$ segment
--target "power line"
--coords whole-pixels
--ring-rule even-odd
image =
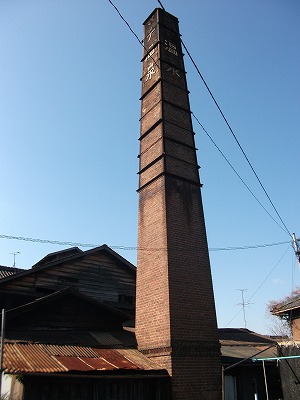
[[[182,39],[180,39],[183,47],[187,53],[189,57],[197,72],[205,86],[212,99],[221,115],[227,126],[234,138],[237,144],[246,160],[252,171],[259,183],[262,189],[269,201],[277,215],[283,225],[284,229],[289,236],[293,236],[289,230],[284,222],[275,206],[266,190],[254,168],[239,141],[221,108],[212,92],[209,87],[196,63],[192,57],[188,49]],[[158,2],[165,12],[165,9],[160,0]]]
[[[47,244],[53,244],[67,246],[85,247],[92,248],[100,246],[100,244],[80,243],[81,242],[62,241],[45,239],[33,238],[18,236],[0,235],[0,239],[6,239],[33,242]],[[280,242],[274,243],[253,245],[241,246],[224,247],[214,248],[209,248],[209,251],[221,251],[240,250],[244,250],[260,248],[276,246],[289,243],[288,241],[283,241],[285,242]],[[126,250],[134,250],[155,251],[162,251],[167,249],[161,248],[140,248],[133,246],[128,246],[121,245],[117,246],[108,246],[113,249]]]
[[[130,25],[122,15],[118,9],[115,5],[111,0],[108,0],[109,2],[114,8],[120,17],[125,23],[132,33],[136,38],[140,44],[144,47],[143,43],[142,42],[137,35],[133,30]]]
[[[157,0],[163,10],[165,11],[165,9],[161,1],[159,0]]]
[[[138,36],[132,28],[130,24],[128,22],[123,16],[119,10],[111,0],[108,0],[109,2],[116,11],[120,17],[124,22],[127,26],[131,32],[135,37],[139,43],[144,49],[144,50],[148,51],[148,50],[144,45],[142,40],[140,40]],[[153,60],[154,64],[160,69],[160,67],[156,61],[149,52],[149,57]],[[163,6],[162,8],[164,9]]]
[[[285,232],[287,231],[273,218],[273,217],[263,205],[253,192],[245,182],[239,174],[225,155],[216,143],[211,136],[198,119],[192,111],[191,113],[192,115],[196,121],[200,126],[220,153],[225,160],[235,173],[247,189],[251,194],[264,210],[277,225]]]
[[[181,38],[182,46],[186,51],[191,61],[204,84],[215,104],[238,145],[251,169],[272,206],[276,214],[279,218],[283,226],[283,227],[275,220],[258,199],[246,184],[234,168],[215,143],[213,140],[213,142],[228,163],[243,183],[253,196],[272,219],[276,224],[290,236],[293,236],[288,229],[271,199],[263,185],[255,170],[238,140],[233,130],[209,87],[199,69],[186,46]],[[120,17],[125,23],[136,38],[141,46],[147,50],[142,42],[129,24],[118,9],[111,0],[108,0],[110,4],[114,7]],[[207,134],[208,134],[194,114],[192,114],[197,121]],[[165,8],[160,0],[157,1],[165,12]],[[157,67],[160,68],[156,61],[151,57]],[[212,140],[209,134],[210,139]]]
[[[253,299],[253,298],[263,285],[273,272],[277,267],[286,254],[290,247],[290,245],[285,251],[278,261],[275,265],[267,275],[262,282],[254,292],[248,300],[248,302]],[[227,324],[226,327],[231,324],[231,323],[240,313],[243,309],[242,307],[233,317]]]
[[[248,301],[252,300],[252,299],[260,289],[273,272],[277,267],[283,258],[284,258],[290,247],[289,245],[288,247],[285,251],[281,257],[269,273],[262,282],[251,296]]]
[[[237,144],[251,169],[272,206],[284,227],[286,232],[289,236],[292,236],[286,225],[280,215],[271,199],[262,183],[250,161],[242,147],[233,130],[222,110],[215,98],[204,78],[200,71],[198,67],[184,43],[181,38],[181,41],[182,44],[197,72],[203,82],[205,86],[216,106],[221,115],[230,131],[234,138]]]
[[[255,245],[241,246],[232,247],[216,248],[209,248],[209,251],[218,251],[237,250],[243,250],[260,248],[269,247],[286,244],[290,243],[289,241],[285,241],[283,242],[272,243],[266,244]]]

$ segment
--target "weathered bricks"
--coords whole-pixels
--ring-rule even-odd
[[[139,349],[169,371],[172,378],[173,400],[195,399],[221,400],[221,375],[220,354],[210,267],[195,145],[177,18],[157,8],[144,23],[145,27],[141,107],[141,116],[138,243],[136,318],[136,333]]]

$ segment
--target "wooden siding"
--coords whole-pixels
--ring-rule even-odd
[[[111,311],[86,301],[79,297],[68,292],[66,295],[55,298],[51,301],[37,306],[31,311],[27,309],[27,312],[24,311],[11,320],[7,320],[7,328],[10,330],[32,330],[55,329],[64,329],[109,330],[122,330],[122,324],[126,319],[112,313]]]
[[[82,293],[99,301],[106,302],[116,306],[128,308],[133,310],[133,304],[125,304],[130,302],[134,303],[135,291],[135,271],[130,269],[127,265],[123,264],[111,255],[101,251],[92,254],[82,255],[74,259],[45,267],[39,268],[35,268],[25,275],[13,278],[0,283],[0,301],[6,294],[10,294],[26,296],[26,303],[29,295],[33,298],[38,298],[62,289],[69,287],[77,289]],[[8,304],[1,304],[2,307]]]

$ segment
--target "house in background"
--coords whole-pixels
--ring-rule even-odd
[[[272,360],[265,362],[265,375],[262,362],[258,361],[254,362],[253,358],[271,358],[277,356],[277,342],[268,336],[260,335],[247,329],[225,328],[219,328],[219,336],[221,347],[222,359],[222,363],[224,374],[224,400],[251,400],[255,399],[264,400],[277,400],[282,399],[282,392],[279,371],[277,365],[276,360]]]
[[[300,398],[300,293],[291,296],[273,306],[271,313],[287,322],[291,329],[291,340],[282,340],[278,345],[278,356],[283,393],[285,400],[292,400]]]
[[[79,290],[84,294],[101,302],[103,302],[119,309],[126,310],[134,315],[135,287],[135,281],[136,269],[133,265],[107,246],[105,245],[90,250],[83,251],[76,247],[49,254],[37,263],[30,270],[20,270],[15,273],[5,271],[8,275],[3,277],[0,282],[0,308],[10,309],[65,288],[68,287]]]
[[[84,252],[76,248],[50,254],[36,264],[29,270],[21,270],[0,279],[0,297],[1,307],[6,309],[6,323],[5,336],[3,393],[8,390],[11,400],[33,400],[40,399],[55,400],[78,399],[82,400],[115,399],[134,400],[169,399],[170,381],[168,373],[137,350],[135,335],[129,327],[124,329],[124,325],[133,325],[135,293],[135,267],[107,246],[103,246]]]
[[[34,400],[42,398],[48,400],[84,399],[127,400],[170,399],[170,378],[166,371],[137,350],[134,327],[136,270],[134,266],[107,246],[103,246],[83,252],[77,248],[73,248],[49,254],[28,270],[12,270],[8,267],[3,268],[3,277],[0,281],[0,293],[1,307],[6,309],[6,322],[3,391],[11,391],[10,400]],[[254,363],[251,358],[259,352],[261,357],[276,356],[276,341],[245,329],[218,329],[222,355],[222,364],[224,371],[224,382],[225,400],[252,400],[255,392],[260,400],[266,399],[263,371],[261,363]],[[276,361],[266,363],[266,371],[269,390],[269,400],[280,399],[280,386]]]

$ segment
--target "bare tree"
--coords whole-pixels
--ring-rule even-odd
[[[267,308],[266,317],[270,320],[270,324],[268,326],[269,330],[276,336],[281,336],[291,338],[291,326],[290,313],[286,312],[276,313],[280,307],[299,298],[300,296],[300,289],[298,286],[291,294],[282,299],[278,300],[272,300],[267,304]]]

